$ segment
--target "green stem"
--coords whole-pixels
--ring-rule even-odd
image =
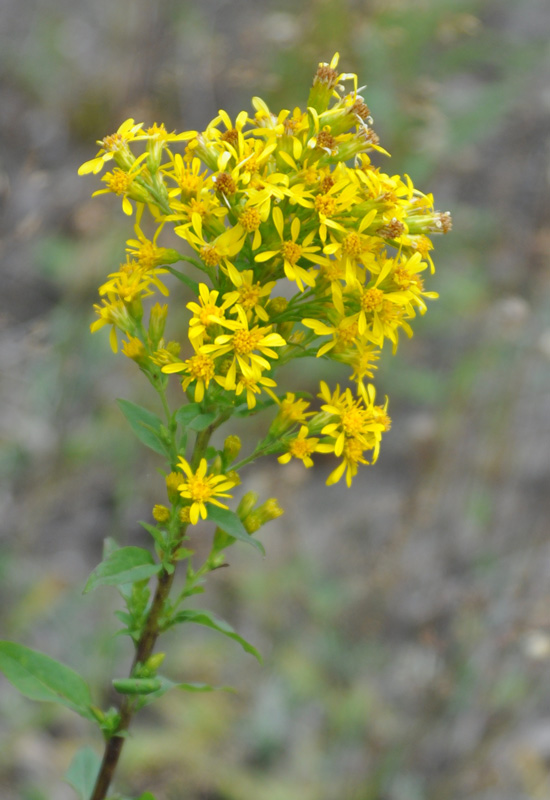
[[[175,569],[170,572],[163,568],[159,574],[155,594],[142,632],[137,644],[129,676],[133,677],[137,665],[146,663],[151,656],[160,632],[160,619],[170,593],[175,575]],[[120,720],[116,733],[107,741],[100,769],[90,800],[104,800],[112,782],[125,741],[125,733],[128,729],[134,712],[134,699],[126,694],[120,702],[119,708]],[[192,467],[196,468],[206,451],[214,426],[211,426],[197,435],[191,461]],[[175,568],[177,561],[176,554],[184,534],[184,530],[172,548],[170,563]],[[164,394],[157,386],[167,413],[167,419],[171,418]],[[171,431],[172,444],[175,449],[174,435]]]

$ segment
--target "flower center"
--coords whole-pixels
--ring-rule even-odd
[[[384,302],[384,293],[379,289],[374,287],[368,290],[361,296],[361,306],[364,311],[377,311],[381,310]]]
[[[191,499],[196,502],[204,502],[208,501],[214,492],[213,488],[209,485],[208,481],[201,477],[193,474],[188,480],[188,489]]]
[[[364,412],[356,406],[353,406],[342,414],[341,421],[342,419],[342,425],[346,433],[351,436],[355,436],[361,433],[364,425]]]
[[[208,383],[213,377],[215,369],[213,359],[206,355],[200,353],[188,359],[187,363],[190,375],[195,379],[200,379]]]
[[[126,138],[119,133],[114,133],[116,134],[109,135],[103,138],[102,143],[106,151],[115,151],[125,146]]]
[[[282,251],[284,258],[292,265],[296,264],[301,255],[302,251],[301,246],[296,243],[292,241],[283,241]]]
[[[231,174],[226,172],[223,172],[218,174],[216,178],[216,187],[218,191],[226,195],[234,194],[237,190],[236,184]]]
[[[225,141],[234,146],[238,145],[238,132],[235,128],[225,131],[221,136],[221,141]]]
[[[361,255],[363,249],[361,239],[359,235],[355,233],[351,233],[347,235],[343,242],[343,250],[345,254],[353,258],[359,258]]]
[[[217,306],[213,304],[205,304],[198,315],[200,322],[204,327],[208,327],[209,325],[213,324],[209,317],[213,316],[219,318],[222,316],[221,309]]]
[[[155,266],[157,259],[157,249],[152,242],[146,241],[147,242],[142,242],[137,252],[138,261],[140,265],[147,269],[151,269]]]
[[[246,355],[253,351],[257,346],[259,342],[263,337],[263,333],[258,330],[240,330],[235,332],[233,339],[233,345],[236,352],[240,355]]]
[[[202,259],[207,266],[213,267],[219,265],[220,256],[215,246],[213,245],[207,245],[202,247],[200,251],[200,255]]]
[[[358,332],[358,325],[354,322],[354,323],[345,325],[341,325],[336,332],[337,338],[340,344],[345,346],[352,344],[356,340]]]
[[[318,195],[315,199],[315,208],[317,212],[326,216],[330,216],[334,213],[335,207],[335,201],[333,197],[326,195]]]
[[[259,283],[253,285],[245,284],[240,287],[239,292],[239,302],[245,310],[253,309],[258,303],[261,291],[261,287]]]
[[[326,149],[333,150],[336,144],[336,141],[333,135],[328,131],[323,131],[318,132],[320,133],[317,136],[317,147]]]
[[[240,216],[239,221],[244,230],[248,232],[252,232],[258,229],[260,225],[261,221],[260,215],[258,211],[254,208],[249,208],[244,211]]]
[[[195,193],[198,189],[200,185],[201,181],[200,177],[191,172],[187,171],[180,175],[179,181],[179,185],[183,193],[189,195]]]
[[[289,451],[294,457],[302,459],[309,456],[315,452],[315,446],[316,442],[312,440],[302,439],[297,438],[290,444]]]
[[[344,449],[345,455],[347,460],[353,463],[357,463],[363,461],[362,456],[364,448],[363,444],[358,440],[354,438],[350,438],[345,441]]]
[[[117,168],[115,168],[112,173],[109,173],[105,176],[107,185],[110,191],[118,195],[126,192],[133,182],[133,178],[128,174]]]

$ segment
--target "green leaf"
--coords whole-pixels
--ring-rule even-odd
[[[74,756],[69,767],[64,775],[64,779],[77,793],[81,800],[89,800],[101,765],[101,758],[89,747],[82,747]]]
[[[187,428],[196,432],[200,432],[204,430],[215,420],[217,416],[216,412],[207,412],[209,413],[200,414],[195,417],[188,424]]]
[[[208,519],[214,523],[227,534],[256,548],[265,556],[265,550],[262,544],[251,536],[246,530],[237,514],[229,509],[223,509],[210,503],[206,503]]]
[[[106,585],[112,586],[137,582],[148,579],[161,570],[162,565],[155,563],[152,555],[149,551],[138,547],[130,546],[117,549],[109,555],[107,559],[101,562],[91,574],[84,589],[84,593],[91,591],[99,586]]]
[[[166,545],[166,534],[155,526],[143,521],[138,521],[138,524],[142,526],[152,537],[157,544],[162,547]]]
[[[163,676],[157,676],[157,680],[161,685],[158,690],[145,696],[140,699],[140,708],[151,703],[173,689],[178,689],[182,691],[195,692],[224,691],[234,692],[233,687],[221,686],[212,686],[208,684],[200,682],[187,682],[177,683]]]
[[[172,624],[191,622],[209,627],[238,642],[245,651],[251,654],[261,663],[262,659],[256,648],[235,632],[231,625],[222,619],[216,617],[210,612],[206,610],[185,609],[177,613],[172,620]]]
[[[70,668],[39,652],[19,644],[7,641],[0,641],[0,669],[11,683],[24,695],[34,700],[60,703],[86,718],[95,721],[95,717],[90,709],[92,702],[89,687],[79,674]]]
[[[184,427],[187,427],[190,421],[197,417],[201,413],[201,409],[199,403],[189,403],[179,408],[175,413],[175,420]]]
[[[127,400],[119,399],[117,401],[120,408],[130,425],[132,429],[142,443],[161,455],[165,456],[169,456],[167,449],[162,437],[161,431],[163,426],[161,420],[153,413]]]
[[[113,679],[112,683],[115,690],[121,694],[136,695],[148,695],[157,692],[161,687],[161,682],[155,678],[124,678],[122,679]]]
[[[168,270],[172,275],[192,289],[195,295],[199,296],[199,284],[195,281],[179,271],[174,268],[169,266],[162,267]]]

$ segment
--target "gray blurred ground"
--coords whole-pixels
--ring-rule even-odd
[[[357,71],[383,143],[393,154],[390,171],[407,173],[455,217],[454,233],[436,243],[434,288],[442,295],[392,362],[379,369],[378,391],[389,394],[393,425],[376,466],[361,473],[351,490],[324,487],[328,463],[310,471],[267,463],[249,478],[261,496],[277,495],[287,514],[262,533],[268,558],[235,550],[230,568],[215,575],[205,601],[260,647],[267,662],[261,668],[230,643],[193,631],[171,636],[168,661],[172,677],[235,685],[240,694],[175,698],[138,723],[123,760],[120,787],[129,794],[152,788],[159,800],[333,800],[456,800],[521,800],[550,798],[550,290],[550,151],[550,15],[545,0],[338,2],[167,2],[55,0],[45,3],[2,0],[0,7],[0,265],[1,617],[0,636],[41,648],[83,672],[99,697],[116,669],[125,670],[130,656],[125,642],[113,642],[110,592],[80,598],[80,587],[97,560],[106,534],[128,544],[142,541],[134,520],[147,518],[159,492],[156,460],[134,447],[113,403],[120,395],[147,404],[146,391],[128,365],[110,355],[105,337],[88,335],[97,284],[117,262],[129,231],[116,203],[88,199],[96,184],[75,175],[78,165],[96,151],[94,142],[130,116],[180,129],[201,128],[223,106],[233,117],[257,93],[278,108],[304,102],[313,68],[339,49],[342,69]],[[5,800],[73,797],[59,780],[77,745],[101,743],[68,714],[26,702],[0,683],[0,795]]]

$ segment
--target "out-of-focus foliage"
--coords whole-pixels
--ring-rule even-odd
[[[129,741],[119,785],[129,796],[155,784],[161,799],[359,800],[511,800],[549,796],[547,699],[550,689],[548,520],[550,355],[548,269],[550,246],[547,140],[550,24],[546,0],[354,0],[158,2],[154,7],[140,0],[4,1],[0,10],[1,134],[0,398],[2,405],[0,588],[3,636],[46,651],[85,674],[99,693],[115,664],[127,668],[129,648],[103,627],[112,597],[81,598],[80,591],[107,535],[139,546],[138,520],[149,516],[158,465],[129,439],[113,396],[145,401],[123,363],[113,361],[106,342],[88,335],[98,277],[122,258],[118,208],[88,199],[88,188],[75,174],[94,141],[131,116],[180,129],[200,128],[223,106],[234,116],[257,93],[277,108],[299,102],[314,65],[340,50],[342,68],[363,75],[376,129],[393,158],[384,171],[407,172],[454,214],[454,234],[437,244],[439,299],[390,368],[379,375],[380,390],[391,392],[394,429],[378,464],[352,492],[323,489],[328,468],[284,474],[274,463],[253,474],[247,487],[277,494],[288,513],[262,538],[269,555],[258,568],[254,554],[240,553],[217,577],[208,601],[263,652],[265,665],[243,664],[239,648],[200,631],[168,645],[181,653],[179,681],[201,674],[211,684],[234,684],[239,694],[196,695],[159,704]],[[79,745],[86,744],[79,722],[47,706],[34,707],[2,686],[0,705],[0,795],[7,800],[70,800],[73,791],[56,783]]]

